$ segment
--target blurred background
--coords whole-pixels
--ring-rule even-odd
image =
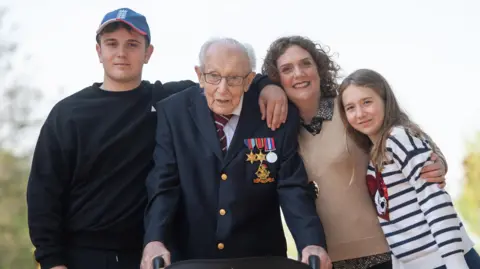
[[[155,51],[150,62],[144,69],[144,79],[167,81],[186,79],[196,80],[194,70],[200,45],[211,36],[229,36],[251,44],[256,51],[258,72],[269,44],[280,36],[294,34],[307,36],[324,45],[328,45],[342,69],[343,76],[359,68],[371,68],[383,74],[392,85],[401,103],[411,116],[438,144],[448,161],[447,187],[470,233],[479,246],[480,226],[480,128],[479,84],[473,81],[480,76],[480,18],[477,13],[480,8],[480,2],[476,0],[406,0],[398,1],[366,0],[362,1],[348,0],[323,1],[313,0],[261,0],[224,1],[216,0],[190,1],[104,0],[100,1],[20,0],[0,0],[0,269],[35,268],[27,226],[25,190],[32,153],[40,127],[53,105],[61,99],[95,82],[102,81],[103,71],[95,52],[95,31],[105,13],[121,7],[129,7],[147,16],[151,29]],[[289,236],[289,256],[296,257],[294,245]]]

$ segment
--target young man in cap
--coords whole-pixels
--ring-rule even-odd
[[[35,257],[43,269],[104,269],[138,269],[141,261],[143,242],[143,215],[146,202],[145,180],[152,165],[152,157],[155,144],[156,115],[153,105],[168,96],[196,84],[190,81],[172,82],[163,84],[159,80],[153,84],[141,79],[143,65],[148,62],[153,52],[149,27],[144,16],[126,7],[106,14],[97,32],[97,54],[104,68],[104,83],[96,83],[69,96],[57,103],[50,112],[41,130],[35,150],[27,189],[28,219],[31,240],[36,248]],[[252,90],[261,90],[260,106],[272,128],[278,127],[278,122],[284,122],[286,115],[287,100],[282,90],[264,78],[258,76]]]

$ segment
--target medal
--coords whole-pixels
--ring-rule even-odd
[[[265,162],[265,154],[262,153],[262,149],[264,148],[265,144],[265,139],[263,138],[256,138],[255,141],[256,145],[259,150],[259,152],[260,153],[256,154],[256,160],[260,162],[261,164],[264,160]]]
[[[277,154],[273,152],[269,152],[266,156],[266,160],[270,163],[274,163],[276,162],[278,158]]]
[[[276,153],[274,152],[272,152],[276,149],[275,147],[275,143],[274,138],[266,138],[265,141],[265,150],[269,152],[268,153],[266,156],[266,160],[270,163],[274,163],[277,161],[278,157]]]
[[[246,161],[251,163],[252,165],[256,160],[256,154],[255,154],[252,152],[254,147],[255,147],[255,139],[246,139],[245,138],[244,143],[250,150],[250,153],[246,155],[247,157]]]
[[[270,176],[270,170],[269,172],[268,167],[266,164],[260,163],[256,173],[255,173],[257,177],[253,182],[256,183],[261,183],[265,184],[266,183],[270,183],[276,181],[271,177]]]

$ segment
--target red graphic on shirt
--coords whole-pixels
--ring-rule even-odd
[[[367,184],[370,195],[376,207],[377,215],[381,218],[387,221],[390,221],[388,206],[388,192],[381,173],[376,172],[376,178],[372,175],[368,174],[366,177]]]

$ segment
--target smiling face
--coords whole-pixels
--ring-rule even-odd
[[[281,84],[285,90],[288,98],[295,102],[296,101],[300,101],[307,100],[311,98],[317,98],[320,93],[320,78],[316,64],[311,55],[304,49],[297,45],[292,45],[277,59],[277,67],[279,74]]]
[[[385,104],[381,97],[372,89],[368,87],[362,87],[351,84],[342,92],[342,101],[347,121],[354,129],[368,136],[373,142],[377,139],[384,121],[385,110],[384,112]]]
[[[128,83],[141,80],[143,65],[148,62],[153,51],[153,47],[150,45],[147,46],[145,37],[139,33],[133,30],[129,30],[125,27],[120,27],[114,31],[102,33],[99,39],[99,44],[97,44],[97,51],[100,62],[103,64],[106,81],[113,81],[117,83]]]

